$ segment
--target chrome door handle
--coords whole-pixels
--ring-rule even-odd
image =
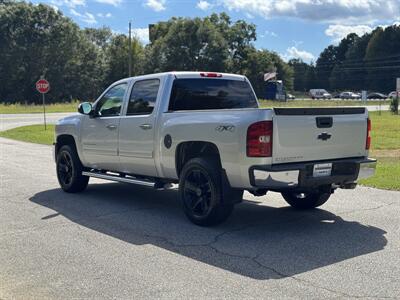
[[[138,126],[144,130],[147,130],[152,129],[152,125],[150,124],[141,124],[142,125]]]
[[[113,124],[105,126],[108,128],[106,129],[113,130],[117,129],[117,125],[111,125]]]

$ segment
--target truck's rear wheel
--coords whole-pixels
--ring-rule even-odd
[[[282,195],[286,202],[291,206],[297,209],[310,209],[318,207],[322,205],[326,202],[327,202],[331,194],[332,193],[326,192],[313,192],[309,193],[287,192],[282,192]]]
[[[232,212],[234,204],[230,199],[223,199],[223,189],[221,181],[221,171],[218,163],[202,158],[195,158],[188,161],[182,169],[179,184],[180,195],[184,211],[189,220],[198,225],[203,226],[208,226],[215,225],[224,221],[229,217]]]
[[[82,175],[83,167],[76,152],[75,148],[69,145],[65,145],[60,148],[57,154],[56,166],[57,176],[59,183],[61,187],[65,192],[74,193],[83,191],[88,185],[89,177]]]

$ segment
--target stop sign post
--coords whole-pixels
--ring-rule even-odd
[[[36,90],[40,93],[42,94],[43,110],[44,118],[44,122],[45,130],[47,129],[46,120],[45,100],[45,95],[50,89],[50,85],[48,81],[46,79],[42,78],[36,82]]]

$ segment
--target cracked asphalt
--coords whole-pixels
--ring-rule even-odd
[[[309,299],[332,298],[400,298],[400,193],[363,187],[352,190],[338,190],[321,209],[305,212],[296,211],[288,207],[279,194],[271,193],[263,197],[254,197],[246,192],[243,203],[237,205],[229,221],[215,228],[203,228],[192,225],[184,216],[175,190],[157,191],[147,188],[92,179],[88,189],[83,194],[65,194],[58,188],[51,147],[0,139],[0,299],[33,299],[108,298],[128,299],[155,298],[304,298]]]

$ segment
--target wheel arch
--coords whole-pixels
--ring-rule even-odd
[[[69,145],[73,147],[78,154],[75,138],[72,135],[68,134],[62,134],[58,136],[57,136],[55,148],[55,156],[57,157],[58,152],[61,147],[65,145]]]
[[[186,162],[193,158],[200,157],[207,157],[214,158],[218,163],[220,168],[222,168],[220,153],[218,147],[214,143],[206,141],[185,141],[177,145],[175,153],[175,163],[176,173],[179,178],[182,169]]]

